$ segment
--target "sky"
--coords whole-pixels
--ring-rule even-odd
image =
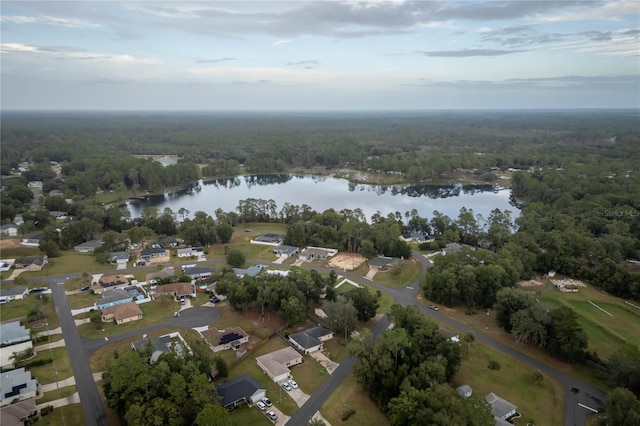
[[[181,2],[3,1],[0,5],[1,44],[0,105],[3,110],[208,110],[212,111],[490,109],[594,108],[640,108],[640,0],[607,1],[402,1],[227,1]]]

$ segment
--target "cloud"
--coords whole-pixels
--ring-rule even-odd
[[[274,43],[273,42],[273,46],[277,46],[288,43],[292,41],[291,39],[287,39],[285,40],[279,40]]]
[[[432,57],[466,58],[464,57],[485,57],[500,56],[523,52],[527,50],[511,50],[489,49],[461,49],[463,50],[447,51],[422,51],[418,50],[414,52],[427,56]]]
[[[0,52],[5,54],[14,53],[22,53],[43,55],[62,60],[99,60],[117,63],[157,64],[162,61],[154,58],[148,58],[125,54],[112,54],[94,53],[70,47],[60,46],[34,46],[21,43],[0,43]]]
[[[284,65],[292,66],[309,65],[319,65],[319,61],[315,60],[301,60],[303,61],[292,62],[288,62]]]
[[[196,63],[207,64],[212,64],[230,61],[234,61],[238,59],[237,58],[229,57],[224,57],[226,58],[208,59],[196,59],[195,61]]]
[[[436,88],[445,88],[449,89],[453,88],[467,90],[492,90],[515,89],[581,89],[583,90],[608,88],[614,90],[620,90],[620,88],[635,88],[636,91],[640,86],[640,76],[636,75],[618,75],[590,76],[571,75],[567,76],[510,79],[499,81],[477,80],[437,81],[426,79],[420,79],[415,83],[407,85],[412,86],[418,86]]]
[[[89,28],[98,27],[100,26],[83,20],[71,18],[61,18],[49,16],[32,16],[10,15],[0,16],[0,22],[8,22],[18,24],[35,24],[59,26],[71,28]]]

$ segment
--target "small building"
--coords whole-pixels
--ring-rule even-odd
[[[43,182],[41,181],[31,181],[27,184],[29,188],[40,189],[43,187]]]
[[[307,247],[300,253],[299,258],[301,260],[306,261],[321,260],[325,260],[337,254],[338,250],[332,249],[323,248],[315,247]]]
[[[141,340],[132,343],[132,348],[138,352],[142,352],[150,348],[150,352],[151,352],[149,361],[151,364],[156,363],[160,356],[166,353],[172,353],[170,348],[172,343],[172,338],[168,335],[157,337],[145,337]]]
[[[0,234],[5,235],[12,237],[17,236],[18,234],[18,226],[14,224],[8,224],[0,226]]]
[[[102,245],[102,240],[98,239],[94,239],[90,240],[75,246],[74,250],[80,253],[92,253],[98,248]]]
[[[8,346],[26,342],[31,340],[29,330],[24,327],[19,321],[7,322],[9,323],[0,324],[0,346]]]
[[[242,329],[238,327],[235,327],[223,330],[219,330],[215,328],[209,329],[201,332],[201,335],[206,339],[214,353],[217,352],[229,349],[238,350],[243,343],[248,343],[249,335]]]
[[[34,256],[29,256],[18,259],[15,260],[14,267],[16,269],[24,269],[28,271],[38,271],[42,270],[44,266],[48,263],[48,255],[36,255]]]
[[[29,295],[29,289],[24,286],[17,286],[9,288],[0,288],[0,303],[5,303],[16,300],[21,300],[25,298]]]
[[[143,313],[138,304],[134,302],[128,302],[126,303],[120,304],[108,307],[101,310],[102,318],[102,322],[114,321],[118,324],[126,323],[142,319]]]
[[[496,420],[496,425],[511,424],[505,421],[512,417],[516,414],[517,407],[508,401],[493,393],[488,393],[484,398],[491,406],[492,413],[493,413]]]
[[[461,342],[458,334],[450,331],[443,328],[438,328],[438,333],[442,335],[452,342],[457,343]]]
[[[169,295],[177,299],[184,297],[196,297],[196,292],[195,287],[193,284],[185,282],[177,282],[179,283],[174,283],[156,286],[155,291],[156,295]]]
[[[132,302],[133,298],[131,294],[125,290],[116,288],[117,289],[105,290],[102,294],[102,298],[95,302],[98,309],[102,310],[109,307],[115,306],[126,303]]]
[[[227,409],[233,408],[243,404],[254,404],[262,398],[266,396],[266,389],[262,388],[252,377],[245,373],[240,376],[220,384],[217,388],[218,393],[221,398],[220,404]]]
[[[273,251],[278,257],[288,258],[292,256],[297,253],[298,253],[298,247],[290,246],[281,244],[274,248]]]
[[[23,238],[22,242],[20,244],[24,246],[37,247],[39,247],[40,242],[44,237],[44,233],[40,233],[27,237]]]
[[[281,245],[284,240],[284,235],[272,233],[266,233],[257,237],[250,241],[250,243],[277,246]]]
[[[164,248],[152,248],[143,250],[140,254],[140,259],[147,262],[151,262],[152,260],[157,259],[168,257],[167,252]]]
[[[323,346],[323,342],[332,338],[334,333],[328,328],[322,326],[318,326],[311,329],[289,335],[289,340],[293,345],[301,351],[306,354],[322,350]]]
[[[399,258],[379,256],[369,260],[369,266],[380,271],[386,271],[390,269],[396,265],[401,265],[404,263],[404,259]]]
[[[37,381],[32,377],[31,372],[24,370],[26,369],[22,367],[10,371],[1,373],[0,378],[0,408],[11,404],[16,401],[26,400],[30,398],[35,398],[37,393]]]
[[[302,355],[291,347],[287,347],[258,357],[257,356],[256,362],[266,375],[270,377],[276,383],[282,382],[290,377],[290,367],[297,365],[302,363]]]
[[[212,274],[216,272],[216,267],[190,267],[188,268],[184,268],[183,273],[184,275],[188,276],[192,279],[198,279],[211,278]]]
[[[37,412],[36,407],[35,398],[28,398],[0,408],[0,418],[2,421],[2,426],[24,426],[29,418]]]
[[[128,262],[130,257],[130,253],[127,251],[121,251],[119,252],[112,252],[110,255],[110,259],[111,263],[114,263],[119,265],[122,264],[126,265]]]
[[[203,247],[189,247],[187,248],[181,248],[177,249],[177,257],[190,257],[194,256],[196,257],[200,257],[204,256],[204,251]]]
[[[472,396],[472,389],[469,385],[465,384],[462,385],[455,389],[459,395],[464,398],[468,398]]]

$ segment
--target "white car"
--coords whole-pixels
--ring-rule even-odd
[[[291,387],[288,382],[284,382],[283,384],[282,382],[282,387],[287,391],[291,391]]]
[[[260,401],[256,403],[256,406],[262,411],[264,411],[266,409],[266,405],[262,402]]]
[[[291,388],[296,389],[298,388],[298,384],[293,380],[289,380],[288,383],[289,384]]]
[[[264,403],[265,406],[270,407],[272,406],[272,402],[267,397],[263,397],[262,399],[261,397],[261,402]]]
[[[277,418],[276,412],[269,410],[265,412],[267,413],[266,414],[270,419],[275,421]]]

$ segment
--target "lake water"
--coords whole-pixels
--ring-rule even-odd
[[[403,213],[416,209],[421,217],[432,218],[434,209],[455,220],[461,208],[473,209],[475,215],[480,214],[486,219],[492,209],[511,210],[513,219],[519,215],[519,210],[510,203],[510,190],[489,185],[393,185],[389,186],[353,184],[346,180],[329,177],[284,175],[267,175],[265,176],[242,176],[230,179],[221,179],[205,182],[201,181],[186,190],[131,201],[127,203],[133,218],[140,217],[143,209],[149,206],[155,206],[161,211],[167,207],[171,208],[176,214],[181,207],[189,210],[191,218],[196,211],[203,211],[214,217],[215,210],[219,208],[226,212],[235,211],[240,201],[250,198],[274,200],[279,212],[286,202],[300,206],[306,204],[319,213],[334,207],[336,211],[360,208],[368,219],[378,211],[384,216],[397,211]]]

